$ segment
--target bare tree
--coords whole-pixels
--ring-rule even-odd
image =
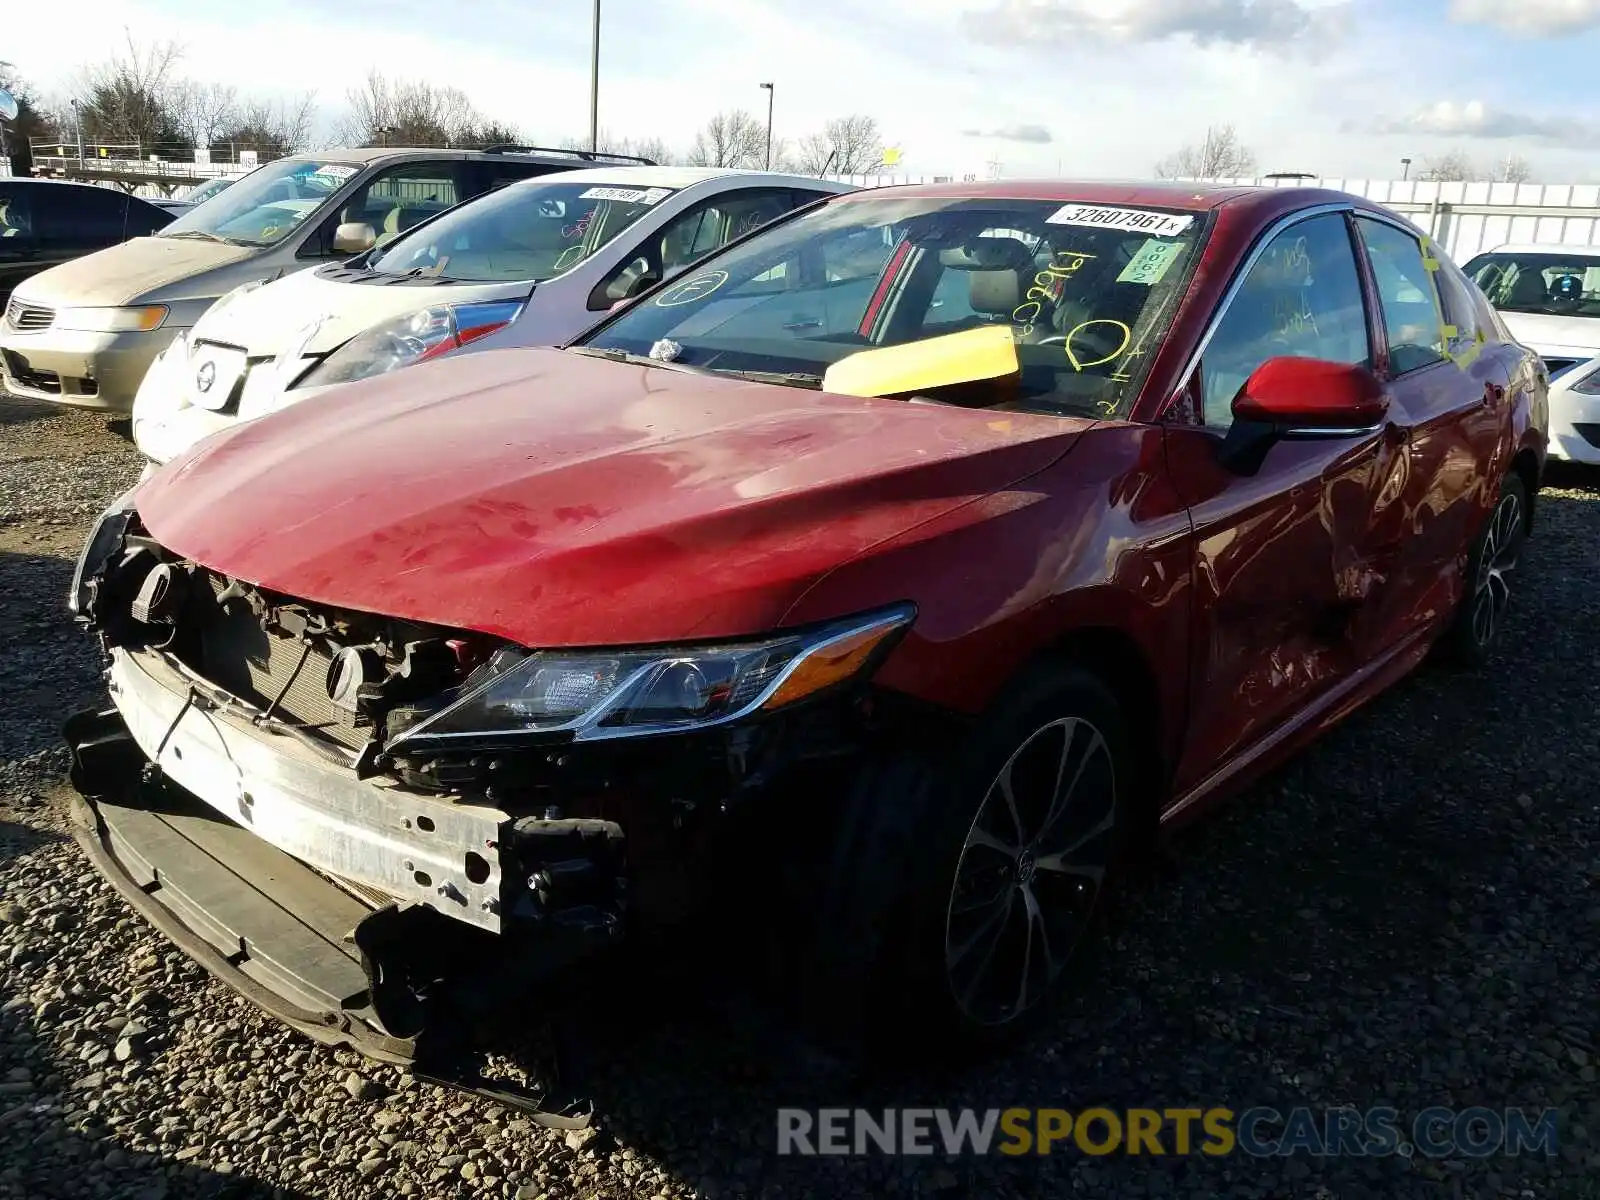
[[[1242,143],[1233,124],[1208,127],[1201,144],[1184,146],[1158,163],[1154,169],[1159,178],[1189,178],[1207,180],[1254,177],[1257,167],[1256,155]]]
[[[1424,160],[1423,168],[1418,175],[1419,180],[1431,182],[1448,182],[1474,180],[1480,177],[1478,169],[1467,154],[1460,150],[1454,150],[1442,155]]]
[[[765,125],[746,110],[730,110],[715,115],[696,135],[687,160],[690,165],[715,167],[758,168],[763,165],[765,156]]]
[[[662,138],[656,137],[636,139],[616,135],[607,129],[600,129],[596,141],[595,152],[604,154],[630,155],[648,158],[660,165],[672,165],[676,160],[676,156]],[[561,141],[562,148],[586,152],[591,149],[588,137],[569,136]]]
[[[363,87],[346,93],[351,111],[341,130],[341,137],[355,144],[453,146],[483,143],[485,133],[501,134],[509,131],[480,114],[461,90],[420,80],[393,80],[375,71],[369,74]]]
[[[80,91],[88,96],[81,106],[81,120],[86,138],[104,141],[153,143],[173,137],[179,131],[174,106],[174,71],[182,53],[179,44],[170,42],[140,46],[128,32],[125,49],[104,62],[84,69]]]
[[[871,172],[883,163],[883,140],[875,119],[867,115],[856,114],[828,121],[821,132],[801,138],[794,155],[795,166],[804,173],[816,175],[833,174],[850,175]]]
[[[1519,184],[1529,182],[1531,177],[1531,166],[1525,158],[1514,154],[1507,156],[1498,163],[1495,169],[1495,181]]]
[[[174,103],[175,69],[183,51],[179,44],[171,41],[141,46],[128,31],[125,48],[106,61],[83,70],[79,91],[88,97],[81,109],[84,138],[107,143],[136,143],[142,146],[185,141]]]
[[[641,138],[620,152],[633,154],[650,160],[661,165],[673,165],[676,161],[676,155],[665,141],[659,137]]]
[[[290,154],[306,148],[315,111],[315,94],[309,92],[292,101],[276,101],[256,100],[246,103],[236,112],[236,122],[217,138],[219,142],[228,142],[235,149],[255,150],[266,158]]]
[[[193,81],[183,81],[173,85],[170,104],[178,126],[186,138],[196,147],[211,147],[226,132],[239,123],[239,103],[237,87],[217,83],[203,84]]]

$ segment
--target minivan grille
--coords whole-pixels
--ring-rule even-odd
[[[55,314],[54,309],[27,303],[13,296],[9,302],[6,313],[7,321],[14,330],[41,330],[49,328],[53,322]]]

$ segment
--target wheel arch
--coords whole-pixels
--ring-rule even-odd
[[[1076,627],[1065,632],[1028,665],[1038,667],[1041,658],[1087,670],[1113,693],[1126,723],[1139,773],[1135,789],[1142,809],[1147,809],[1149,828],[1140,832],[1154,833],[1160,804],[1170,781],[1169,741],[1171,716],[1164,711],[1158,675],[1146,650],[1131,633],[1114,625]]]
[[[1524,446],[1515,454],[1508,468],[1520,477],[1525,487],[1527,502],[1527,514],[1524,521],[1524,529],[1527,534],[1533,532],[1537,505],[1537,495],[1540,484],[1540,458],[1531,446]]]

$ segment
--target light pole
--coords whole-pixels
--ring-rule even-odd
[[[769,92],[769,100],[766,136],[765,169],[770,171],[772,166],[772,144],[773,108],[775,97],[775,86],[773,82],[763,82],[759,86]]]
[[[593,12],[591,58],[590,105],[590,121],[589,140],[591,153],[598,152],[598,84],[601,6],[601,0],[593,0]]]
[[[80,102],[75,98],[70,101],[74,116],[76,151],[79,168],[83,167],[83,149],[81,111]]]
[[[1409,175],[1409,169],[1413,160],[1407,156],[1401,159],[1403,170],[1403,181],[1408,181]]]

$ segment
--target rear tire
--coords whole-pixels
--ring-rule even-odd
[[[1515,470],[1506,471],[1495,507],[1469,550],[1466,577],[1468,583],[1452,622],[1440,642],[1445,658],[1461,666],[1478,667],[1487,662],[1510,605],[1512,577],[1520,561],[1526,536],[1529,507],[1526,485]]]
[[[1134,776],[1125,721],[1112,694],[1096,677],[1069,664],[1034,669],[959,744],[944,752],[898,754],[867,765],[848,795],[817,913],[807,1007],[834,1033],[866,1040],[875,1053],[980,1050],[1020,1034],[1047,1010],[1064,987],[1082,977],[1085,953],[1123,858],[1125,834],[1133,826]]]

